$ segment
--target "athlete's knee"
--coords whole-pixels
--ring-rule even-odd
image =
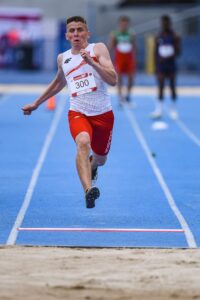
[[[90,141],[90,137],[88,133],[84,132],[84,133],[77,134],[79,135],[77,136],[75,142],[76,140],[77,148],[80,150],[84,149],[89,151],[91,148]]]
[[[105,163],[107,159],[107,155],[101,156],[103,155],[98,155],[94,153],[93,154],[93,159],[94,165],[99,166],[103,166]]]

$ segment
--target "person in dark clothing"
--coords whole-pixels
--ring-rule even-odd
[[[161,117],[163,112],[164,89],[166,80],[169,80],[169,84],[171,95],[172,104],[170,112],[170,117],[174,119],[178,119],[178,113],[176,109],[177,92],[176,91],[176,74],[177,68],[176,63],[176,59],[179,55],[181,51],[180,38],[177,34],[172,28],[172,23],[170,18],[167,14],[161,17],[161,30],[158,34],[155,39],[155,66],[156,74],[158,85],[158,98],[155,109],[151,116],[156,119]]]

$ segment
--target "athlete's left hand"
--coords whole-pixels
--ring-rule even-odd
[[[32,111],[36,110],[38,107],[39,106],[34,103],[30,104],[28,104],[23,107],[22,108],[24,115],[31,115]]]
[[[82,57],[89,65],[93,65],[94,61],[90,55],[89,52],[88,53],[85,49],[81,49],[80,52],[80,54]]]

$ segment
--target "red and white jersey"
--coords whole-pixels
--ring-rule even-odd
[[[93,67],[86,63],[84,59],[78,54],[74,55],[70,49],[63,53],[62,67],[67,83],[70,95],[70,110],[77,111],[82,113],[88,116],[92,116],[101,114],[111,110],[112,109],[111,104],[110,98],[107,92],[107,85]],[[97,62],[94,52],[94,48],[95,44],[89,44],[86,48],[92,58]]]

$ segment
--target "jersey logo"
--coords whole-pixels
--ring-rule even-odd
[[[64,63],[67,63],[65,64],[69,63],[69,61],[73,58],[70,58],[66,59]]]

